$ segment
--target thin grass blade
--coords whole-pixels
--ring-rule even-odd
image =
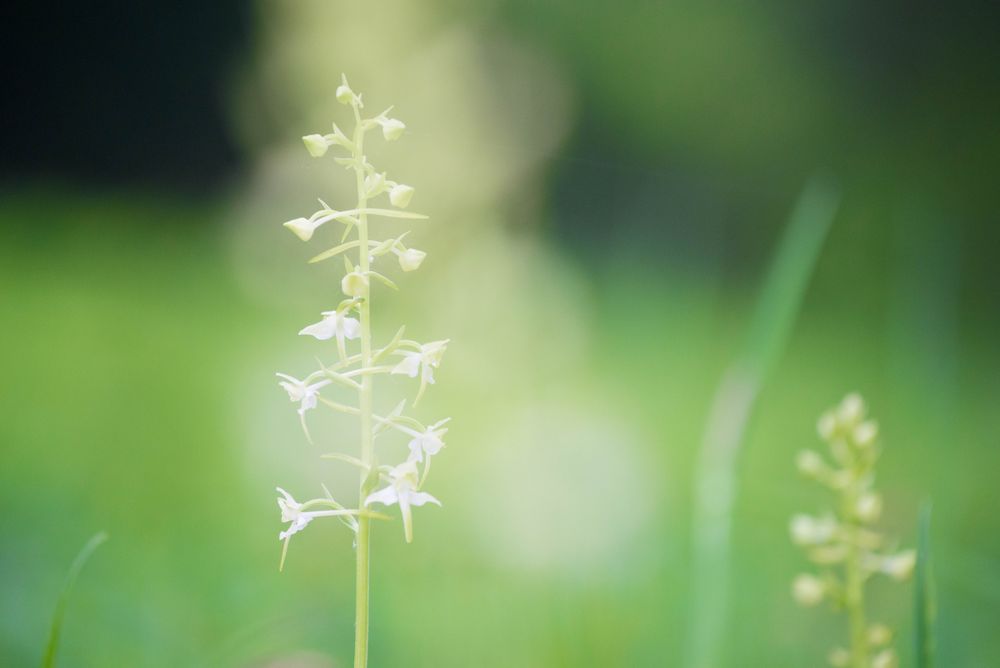
[[[55,659],[69,595],[83,567],[95,550],[108,539],[108,535],[102,531],[92,536],[76,556],[68,572],[66,581],[59,596],[52,620],[49,637],[41,664],[42,668],[52,668],[55,664]]]

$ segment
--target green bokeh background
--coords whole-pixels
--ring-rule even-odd
[[[302,371],[320,349],[293,336],[337,292],[336,267],[303,270],[308,253],[278,223],[306,212],[316,184],[341,174],[310,160],[296,139],[342,111],[325,103],[336,80],[291,76],[303,62],[358,74],[354,86],[397,104],[420,148],[442,145],[442,156],[402,164],[432,222],[414,234],[431,254],[424,270],[403,277],[403,296],[386,296],[375,316],[383,339],[405,321],[415,337],[454,339],[422,414],[455,418],[429,486],[445,507],[417,510],[415,543],[405,546],[397,523],[376,529],[373,549],[372,666],[681,666],[691,611],[691,523],[695,460],[715,388],[740,349],[760,287],[790,211],[808,179],[819,173],[839,187],[841,203],[787,346],[760,396],[740,461],[723,666],[820,665],[828,648],[844,637],[843,621],[825,609],[801,611],[789,597],[790,580],[808,565],[786,536],[789,516],[826,508],[826,496],[794,473],[795,452],[817,445],[815,418],[850,390],[862,391],[880,424],[886,448],[877,481],[888,505],[883,526],[912,547],[920,503],[931,499],[939,665],[980,667],[1000,657],[1000,524],[995,477],[1000,465],[997,233],[996,47],[982,43],[982,26],[959,12],[821,3],[811,10],[781,1],[737,8],[686,3],[395,3],[365,9],[272,1],[258,5],[253,46],[228,78],[234,136],[244,160],[226,185],[195,195],[171,188],[18,177],[5,181],[0,202],[0,294],[3,298],[0,404],[0,664],[37,664],[66,571],[76,551],[98,529],[111,535],[84,570],[69,603],[59,662],[63,666],[350,666],[353,629],[353,557],[348,532],[318,521],[293,541],[285,571],[279,574],[275,484],[308,496],[322,479],[336,491],[354,489],[342,465],[317,460],[272,373]],[[875,616],[896,627],[903,665],[912,665],[912,585],[872,587]],[[437,176],[463,173],[462,139],[447,144],[442,133],[461,124],[450,116],[423,136],[436,105],[464,100],[489,127],[454,130],[467,144],[470,184]],[[351,449],[350,423],[316,421],[317,440]],[[303,25],[351,36],[318,51],[297,36]],[[411,38],[358,54],[356,44],[377,43],[384,34]],[[430,65],[410,68],[407,53],[435,53]],[[386,382],[384,403],[393,403],[408,386]],[[541,124],[551,141],[530,141]],[[407,136],[390,151],[407,154]]]

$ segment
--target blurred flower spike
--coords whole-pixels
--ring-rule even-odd
[[[858,394],[849,394],[835,407],[825,412],[817,422],[817,433],[827,444],[829,459],[812,450],[804,450],[797,455],[796,466],[802,475],[826,487],[838,496],[835,510],[820,517],[798,514],[792,518],[789,528],[792,542],[806,550],[806,555],[821,571],[820,575],[800,574],[794,580],[792,590],[794,599],[801,605],[814,606],[825,600],[830,602],[834,609],[846,613],[851,631],[849,648],[834,648],[827,657],[832,666],[896,666],[896,653],[888,645],[892,637],[891,629],[882,624],[869,625],[865,603],[865,587],[869,579],[876,574],[884,574],[897,581],[908,580],[914,569],[916,556],[914,550],[886,551],[891,542],[872,526],[882,516],[883,498],[874,488],[875,465],[880,454],[877,423],[867,418],[866,404]]]
[[[342,222],[343,232],[336,244],[309,260],[316,263],[342,255],[344,269],[338,280],[346,298],[333,310],[321,311],[323,319],[303,327],[298,333],[321,342],[336,340],[336,359],[328,364],[317,358],[319,368],[301,380],[279,372],[280,385],[297,406],[305,437],[311,441],[304,415],[321,404],[360,421],[360,451],[356,453],[326,452],[321,457],[349,464],[359,471],[358,507],[352,510],[336,502],[332,495],[300,503],[279,487],[281,520],[289,526],[278,535],[284,542],[281,560],[283,566],[290,537],[305,528],[315,517],[338,516],[356,535],[357,573],[355,667],[367,664],[368,577],[370,558],[370,520],[391,518],[366,509],[370,504],[399,505],[406,543],[413,540],[412,508],[440,501],[421,489],[429,476],[431,459],[443,450],[446,418],[427,427],[405,413],[405,400],[386,416],[374,414],[374,387],[377,377],[397,374],[420,378],[417,400],[435,380],[433,372],[440,365],[448,340],[440,340],[425,344],[403,338],[403,328],[386,344],[377,348],[372,335],[372,302],[379,284],[398,290],[394,281],[373,268],[384,256],[395,255],[401,272],[413,272],[421,267],[427,254],[403,243],[409,232],[380,240],[373,237],[373,220],[383,218],[422,220],[427,216],[407,211],[416,191],[413,186],[397,182],[371,164],[366,156],[366,135],[380,131],[384,141],[397,141],[407,128],[401,120],[387,116],[392,107],[374,117],[364,119],[362,97],[352,89],[345,75],[335,94],[337,101],[351,108],[354,126],[349,136],[334,123],[332,134],[307,134],[301,139],[309,155],[318,159],[334,153],[333,161],[351,172],[356,186],[356,203],[336,210],[320,199],[321,209],[308,216],[291,219],[283,225],[303,241],[310,242],[326,222]],[[390,450],[376,452],[375,438],[386,431],[407,437]],[[396,466],[378,465],[380,461],[402,461]],[[374,203],[385,195],[388,206]],[[394,363],[392,355],[403,358]]]

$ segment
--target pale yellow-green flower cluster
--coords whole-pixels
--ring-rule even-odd
[[[826,600],[848,616],[849,646],[835,648],[828,655],[829,664],[837,668],[892,668],[899,662],[892,646],[892,631],[884,624],[869,624],[866,617],[865,586],[871,577],[881,574],[897,581],[907,580],[913,572],[916,556],[913,550],[895,550],[891,541],[874,527],[881,516],[884,501],[875,488],[875,466],[881,450],[876,422],[867,418],[865,404],[858,394],[848,394],[839,405],[823,414],[817,425],[818,434],[829,448],[829,458],[811,449],[799,453],[796,464],[802,475],[823,485],[835,494],[835,506],[819,516],[797,514],[790,521],[791,541],[804,549],[808,558],[819,570],[814,574],[800,574],[793,580],[792,595],[803,606],[815,606]]]
[[[303,327],[298,334],[336,343],[336,359],[315,369],[302,379],[280,373],[280,385],[296,405],[306,438],[313,440],[306,425],[307,412],[322,404],[338,412],[358,417],[361,424],[358,454],[328,453],[322,457],[348,463],[360,469],[359,500],[356,509],[348,509],[336,502],[330,494],[300,504],[281,488],[279,502],[283,521],[292,523],[280,536],[287,550],[288,540],[316,517],[336,516],[357,534],[359,586],[367,597],[368,520],[389,518],[368,509],[371,504],[399,505],[406,542],[412,541],[412,507],[440,502],[422,489],[429,473],[431,460],[443,449],[448,418],[426,425],[405,413],[406,399],[384,416],[373,411],[373,382],[380,375],[397,374],[419,379],[413,406],[434,381],[434,371],[441,363],[448,341],[418,342],[404,338],[402,327],[385,346],[375,347],[371,331],[371,300],[375,283],[397,290],[396,283],[385,274],[394,270],[380,266],[386,258],[394,258],[401,272],[412,272],[420,267],[428,254],[404,243],[409,231],[380,240],[372,238],[371,218],[426,219],[423,215],[406,211],[416,190],[375,169],[366,157],[365,142],[367,133],[378,130],[385,141],[395,141],[405,133],[405,123],[389,116],[390,108],[371,118],[364,117],[362,96],[351,89],[345,77],[336,92],[336,100],[352,109],[355,124],[350,136],[334,123],[331,133],[306,135],[302,140],[309,155],[318,158],[336,151],[335,161],[354,174],[358,200],[349,207],[335,209],[320,199],[321,208],[310,216],[292,219],[283,225],[307,243],[325,223],[337,222],[345,226],[337,244],[312,258],[311,263],[341,256],[345,268],[338,280],[344,298],[330,310],[320,310],[323,319]],[[389,449],[375,453],[375,439],[386,432],[405,436],[397,456]],[[383,196],[389,201],[381,207],[373,203]]]

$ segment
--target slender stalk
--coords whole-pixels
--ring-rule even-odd
[[[845,501],[844,516],[849,538],[849,549],[845,566],[845,607],[847,612],[849,625],[851,668],[868,668],[869,664],[864,597],[864,575],[862,571],[861,556],[858,535],[861,528],[854,516],[852,509],[856,507],[858,497],[857,490],[853,487],[845,492]]]
[[[354,668],[366,668],[368,652],[370,546],[371,525],[369,517],[361,516],[358,520],[356,548],[356,596],[355,647]],[[363,507],[364,501],[373,490],[369,480],[369,472],[374,463],[373,441],[372,374],[364,374],[361,379],[360,398],[361,460],[368,467],[360,472],[359,507]],[[354,151],[359,216],[357,227],[359,238],[359,267],[364,276],[369,268],[367,214],[365,210],[367,197],[364,184],[363,149],[364,132],[358,106],[355,102],[354,107],[355,122]],[[361,369],[372,367],[372,351],[370,297],[370,288],[366,288],[360,307],[361,347]]]

